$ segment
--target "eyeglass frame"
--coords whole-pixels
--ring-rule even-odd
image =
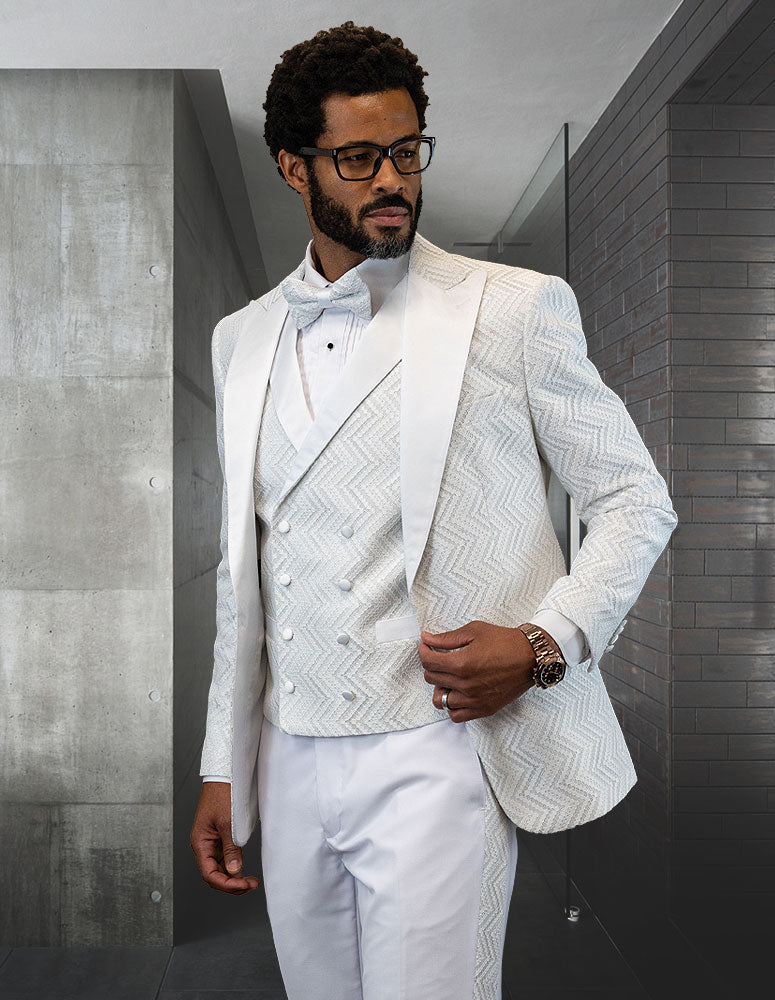
[[[383,147],[378,144],[370,142],[350,143],[334,148],[306,147],[300,147],[299,151],[300,155],[325,155],[333,159],[338,176],[345,181],[359,181],[373,179],[378,173],[386,157],[390,159],[396,172],[401,176],[410,176],[424,171],[431,163],[436,141],[436,137],[423,135],[406,137],[396,140],[388,146]],[[356,178],[343,176],[339,167],[338,158],[340,152],[347,149],[360,148],[375,148],[380,152],[371,175]],[[400,170],[394,158],[394,147],[418,140],[423,140],[430,143],[430,156],[427,164],[418,170],[405,172]]]

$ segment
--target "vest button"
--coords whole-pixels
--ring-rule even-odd
[[[284,685],[286,691],[290,693],[295,690],[295,686],[293,682],[289,680],[285,680]]]
[[[351,581],[343,578],[338,581],[338,585],[340,589],[344,591],[348,591],[351,589],[352,585]]]
[[[288,573],[283,573],[278,577],[279,583],[285,586],[289,585],[291,581],[291,577]]]
[[[351,701],[355,699],[355,694],[351,691],[342,692],[342,697],[346,700]]]
[[[341,633],[337,635],[336,640],[339,644],[345,645],[349,642],[350,636],[346,633]]]
[[[286,627],[282,629],[281,635],[284,640],[289,640],[293,638],[293,629],[289,627]]]
[[[290,529],[290,525],[287,520],[283,519],[278,523],[277,528],[281,533],[287,533]]]
[[[354,530],[351,525],[345,525],[341,527],[340,532],[343,536],[348,538],[353,536]]]

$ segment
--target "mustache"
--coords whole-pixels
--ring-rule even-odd
[[[412,205],[400,196],[397,195],[379,200],[371,205],[364,208],[361,212],[361,218],[363,218],[368,214],[384,208],[397,207],[406,209],[410,217],[415,213]]]

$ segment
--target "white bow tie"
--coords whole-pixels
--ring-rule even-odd
[[[298,329],[302,329],[317,318],[326,307],[334,306],[348,309],[368,323],[372,317],[371,292],[358,272],[353,268],[327,287],[321,288],[292,275],[286,278],[281,285],[281,291],[289,305],[289,312]]]

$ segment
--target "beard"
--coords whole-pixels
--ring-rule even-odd
[[[398,257],[409,251],[415,236],[422,205],[422,190],[419,190],[414,210],[409,202],[399,195],[387,196],[362,210],[359,223],[355,224],[351,221],[350,212],[344,205],[322,191],[313,168],[308,171],[311,214],[318,229],[330,239],[367,258],[385,259]],[[362,224],[362,220],[368,212],[387,207],[404,207],[409,211],[410,225],[407,236],[400,236],[390,230],[377,237],[368,234]]]

